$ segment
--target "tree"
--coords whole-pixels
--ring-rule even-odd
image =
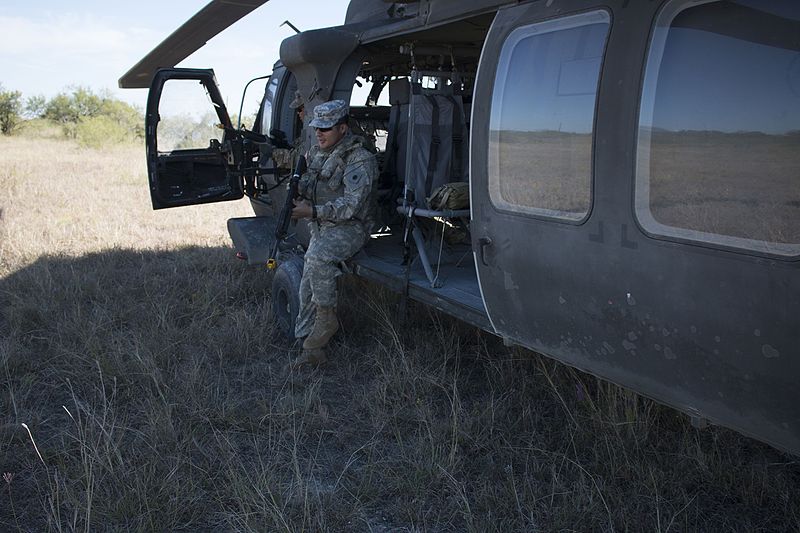
[[[44,117],[61,124],[77,123],[81,118],[98,116],[102,110],[104,98],[95,94],[89,89],[82,87],[73,87],[70,94],[64,93],[60,93],[49,101],[45,107]]]
[[[43,116],[63,126],[65,133],[68,137],[75,138],[79,136],[95,139],[95,129],[108,133],[113,129],[114,133],[109,135],[108,139],[117,139],[122,135],[129,139],[140,139],[144,137],[143,121],[141,112],[133,106],[114,98],[107,92],[96,94],[90,89],[82,87],[72,87],[68,93],[63,92],[54,97],[46,104]],[[96,143],[92,140],[90,144]]]
[[[71,123],[77,123],[79,116],[77,109],[74,105],[71,97],[64,93],[60,93],[47,102],[45,107],[44,118],[51,120],[59,124],[64,125]]]
[[[22,94],[18,91],[4,91],[0,85],[0,133],[7,135],[13,132],[19,122],[22,108],[21,98]]]
[[[32,119],[40,117],[44,115],[47,107],[47,100],[45,96],[41,95],[37,95],[27,98],[25,106],[25,113],[27,117]]]
[[[79,117],[95,117],[101,114],[105,102],[110,99],[107,95],[95,95],[90,89],[82,87],[77,87],[73,89],[72,98],[73,104]]]

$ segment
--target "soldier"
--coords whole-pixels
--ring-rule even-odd
[[[297,112],[301,125],[304,121],[305,114],[304,109],[304,100],[301,93],[298,91],[295,92],[295,97],[291,103],[290,101],[289,107]]]
[[[348,105],[342,100],[333,100],[316,106],[310,126],[315,128],[318,146],[312,148],[307,157],[309,170],[300,181],[299,192],[305,199],[295,201],[292,217],[296,219],[310,219],[311,239],[304,258],[304,266],[300,289],[300,308],[296,322],[295,337],[304,338],[302,354],[295,360],[294,366],[323,364],[327,359],[324,349],[339,327],[335,309],[337,303],[336,280],[341,273],[339,264],[356,254],[366,243],[372,229],[374,218],[378,168],[375,156],[366,149],[364,138],[351,134],[348,124]]]
[[[291,170],[293,165],[297,160],[298,155],[302,152],[302,143],[303,139],[302,130],[305,116],[304,105],[304,99],[299,91],[296,91],[294,99],[290,102],[289,107],[296,111],[299,121],[301,134],[297,135],[292,145],[292,149],[282,148],[277,148],[273,149],[272,156],[275,162],[277,168]]]

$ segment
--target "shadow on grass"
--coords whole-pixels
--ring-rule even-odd
[[[236,421],[228,415],[252,399],[245,394],[230,395],[231,380],[252,384],[270,372],[271,364],[287,356],[285,348],[274,343],[266,314],[269,280],[266,274],[243,268],[228,248],[190,248],[165,252],[114,250],[78,258],[46,257],[0,280],[0,356],[7,393],[2,397],[4,471],[16,473],[8,492],[17,495],[16,511],[37,524],[58,512],[64,524],[78,508],[93,525],[120,523],[145,525],[144,518],[170,514],[170,525],[191,524],[196,510],[183,505],[183,483],[196,477],[185,472],[194,462],[182,456],[188,439],[197,439],[198,430],[192,424],[216,417]],[[43,458],[40,462],[22,423],[29,425]],[[58,488],[60,501],[52,507],[43,504]],[[257,397],[255,386],[249,396]]]
[[[793,459],[725,430],[695,431],[675,412],[531,353],[507,350],[495,338],[413,304],[407,317],[398,316],[397,297],[353,278],[342,284],[342,331],[334,340],[328,367],[296,374],[285,369],[293,350],[275,335],[268,319],[269,275],[235,261],[229,248],[188,248],[162,252],[109,251],[78,258],[46,257],[0,280],[0,360],[5,391],[0,399],[2,471],[13,474],[0,501],[0,525],[5,529],[326,531],[739,530],[786,530],[798,527],[798,468]]]

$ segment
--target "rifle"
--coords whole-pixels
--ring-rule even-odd
[[[291,219],[291,213],[294,207],[293,201],[298,195],[298,187],[300,178],[305,172],[307,168],[305,156],[299,155],[294,172],[289,181],[287,189],[287,195],[282,209],[279,215],[275,231],[275,242],[270,257],[267,262],[267,267],[271,270],[277,269],[278,264],[279,246],[286,237]]]

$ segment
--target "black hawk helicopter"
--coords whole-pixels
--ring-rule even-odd
[[[374,141],[381,166],[380,203],[382,229],[349,265],[353,272],[521,345],[689,413],[694,422],[723,425],[793,453],[800,449],[800,267],[800,4],[790,0],[604,0],[351,0],[343,25],[305,31],[283,40],[252,131],[233,126],[210,70],[171,68],[217,33],[266,2],[213,0],[120,79],[120,87],[150,87],[146,121],[148,174],[154,209],[249,197],[256,216],[227,221],[235,246],[255,265],[269,260],[289,169],[280,168],[273,155],[293,139],[308,148],[314,137],[289,105],[298,90],[309,108],[333,98],[351,102],[351,123]],[[205,88],[222,128],[214,139],[183,149],[164,140],[169,130],[160,113],[165,89],[188,80]],[[307,229],[299,223],[281,246],[273,286],[273,306],[284,330],[291,332]],[[432,202],[450,189],[462,191],[459,203]],[[356,83],[370,86],[365,103],[351,100]]]

